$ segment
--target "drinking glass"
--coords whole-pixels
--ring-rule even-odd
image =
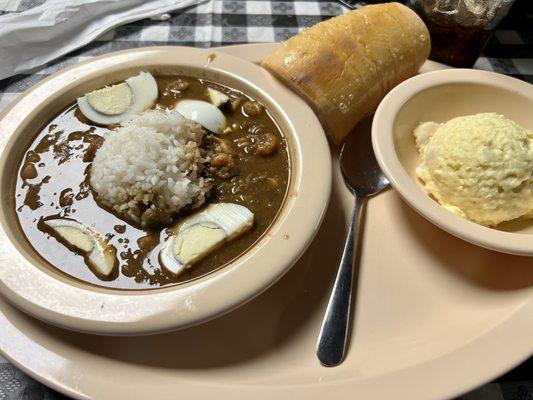
[[[508,12],[515,0],[408,0],[407,5],[417,12],[427,25],[431,37],[432,47],[430,58],[436,61],[456,67],[472,67],[485,47],[497,26]]]

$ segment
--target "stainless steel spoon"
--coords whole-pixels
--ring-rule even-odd
[[[368,118],[361,124],[360,128],[350,134],[342,148],[340,158],[340,166],[345,183],[354,194],[355,202],[353,214],[338,271],[322,324],[318,340],[316,354],[321,363],[326,366],[335,366],[341,363],[344,358],[349,329],[353,276],[355,264],[358,260],[358,255],[360,248],[362,222],[367,198],[379,193],[389,186],[388,180],[381,171],[375,158],[372,147],[369,126],[372,118]]]

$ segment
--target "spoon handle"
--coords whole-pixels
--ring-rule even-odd
[[[363,198],[359,198],[355,195],[355,204],[352,219],[346,240],[338,271],[319,334],[316,353],[319,360],[325,366],[335,366],[341,363],[344,357],[345,353],[349,328],[350,311],[353,279],[354,262],[357,256],[360,231],[365,202]]]

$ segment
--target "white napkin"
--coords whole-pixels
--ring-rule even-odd
[[[41,5],[23,12],[0,16],[0,80],[13,75],[39,67],[67,53],[85,45],[112,28],[134,21],[159,15],[203,2],[203,0],[52,0]]]

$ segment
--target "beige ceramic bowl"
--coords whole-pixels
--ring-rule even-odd
[[[503,75],[484,71],[455,69],[450,69],[418,75],[399,85],[386,96],[377,109],[372,126],[372,135],[374,151],[381,167],[393,186],[408,203],[418,212],[436,225],[452,234],[469,242],[497,251],[518,255],[533,256],[533,220],[515,221],[501,224],[496,228],[488,228],[459,217],[442,207],[425,193],[415,174],[415,168],[420,163],[412,133],[417,124],[424,121],[433,121],[442,122],[458,116],[487,112],[499,113],[515,121],[528,129],[533,130],[533,86],[525,82]]]
[[[0,116],[0,187],[2,192],[0,214],[0,292],[12,303],[29,314],[52,324],[79,331],[102,334],[143,334],[187,327],[210,319],[235,308],[259,294],[281,277],[296,261],[311,241],[320,226],[329,199],[331,182],[331,162],[329,148],[321,127],[313,112],[303,101],[255,64],[221,53],[200,49],[173,47],[154,47],[113,53],[79,64],[53,75],[21,96]],[[26,241],[18,225],[12,197],[16,168],[27,146],[32,140],[38,128],[84,93],[135,74],[142,69],[156,74],[173,73],[202,77],[239,89],[261,101],[272,114],[287,138],[291,163],[291,177],[288,195],[277,219],[265,235],[247,252],[231,264],[205,277],[186,284],[166,288],[132,292],[95,287],[63,276],[48,266]]]

